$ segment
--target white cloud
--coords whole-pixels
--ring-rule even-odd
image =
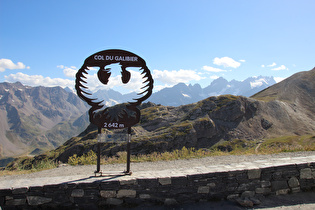
[[[89,70],[94,71],[98,71],[99,69],[100,68],[92,67],[88,67]]]
[[[214,57],[213,64],[226,67],[238,68],[241,64],[233,59],[228,57],[224,57],[220,58],[216,57],[215,59]]]
[[[278,83],[284,80],[285,79],[287,78],[279,77],[274,77],[274,80]]]
[[[9,59],[2,58],[1,60],[0,58],[0,72],[4,72],[6,68],[7,69],[12,69],[10,70],[17,69],[26,69],[24,68],[28,69],[30,68],[29,66],[27,67],[21,62],[17,62],[17,64],[15,64]]]
[[[77,70],[75,69],[66,67],[63,71],[63,74],[64,72],[65,76],[75,78],[75,76],[77,72]]]
[[[193,70],[184,70],[182,69],[178,71],[172,70],[174,71],[163,70],[165,71],[157,70],[153,70],[153,76],[154,80],[158,80],[168,85],[174,85],[180,83],[180,82],[187,83],[190,81],[195,80],[197,81],[202,79],[202,78],[198,73]]]
[[[282,66],[276,68],[270,69],[275,71],[284,70],[288,70],[288,68],[284,65],[280,65]]]
[[[223,69],[216,68],[209,66],[203,66],[202,69],[210,72],[226,72],[226,70],[221,70]]]
[[[66,77],[75,78],[75,76],[78,70],[75,66],[68,67],[63,65],[58,65],[57,68],[63,69],[63,72]]]
[[[219,76],[213,75],[215,76],[210,76],[211,79],[215,79],[214,80],[219,78]]]
[[[271,64],[266,66],[268,67],[272,67],[276,66],[276,63],[274,62]]]
[[[243,60],[238,60],[241,62],[246,62],[246,60],[242,59]]]
[[[49,87],[60,86],[64,88],[68,86],[71,87],[75,86],[74,85],[74,81],[73,80],[58,78],[43,77],[42,75],[29,75],[19,72],[15,74],[11,74],[7,76],[4,76],[7,82],[16,82],[18,81],[25,85],[34,86],[44,86]]]
[[[143,76],[140,71],[141,70],[136,70],[136,68],[132,68],[135,70],[131,70],[127,68],[127,70],[131,73],[131,77],[130,81],[126,84],[122,84],[121,77],[121,75],[117,76],[116,77],[116,82],[115,86],[120,86],[126,90],[129,90],[129,92],[133,92],[132,91],[139,93],[143,92],[144,91],[140,88],[144,86],[143,83],[146,79],[147,78],[142,78]]]
[[[168,85],[167,84],[163,85],[154,85],[154,92],[155,92],[159,91],[165,88],[169,88],[173,86],[172,85]]]
[[[262,68],[266,67],[264,66],[266,65],[261,65]]]
[[[274,67],[276,68],[274,68],[270,69],[275,71],[284,70],[288,70],[288,68],[284,65],[278,66],[280,67],[276,67],[274,66],[278,65],[274,62],[271,64],[266,66],[269,67]],[[261,65],[261,67],[265,67],[265,65]]]
[[[250,82],[251,88],[259,87],[263,85],[264,83],[267,84],[268,84],[265,79],[261,78],[261,79],[256,80],[252,82]]]
[[[140,68],[138,67],[130,67],[126,69],[131,73],[131,77],[129,82],[127,84],[123,84],[121,78],[121,69],[120,65],[116,64],[111,64],[110,69],[111,67],[111,74],[109,78],[108,82],[106,85],[100,82],[96,72],[90,70],[89,69],[88,74],[84,74],[85,79],[83,80],[87,83],[83,84],[88,88],[89,91],[93,93],[100,89],[113,89],[118,91],[122,93],[126,93],[133,92],[140,93],[144,91],[145,90],[141,89],[144,85],[144,81],[146,80],[141,73]]]

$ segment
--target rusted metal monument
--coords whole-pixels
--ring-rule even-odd
[[[91,107],[89,110],[89,118],[90,122],[98,127],[98,138],[100,138],[102,133],[102,128],[105,128],[109,130],[114,129],[127,129],[128,136],[127,141],[127,170],[123,172],[129,175],[131,174],[130,167],[130,153],[131,131],[131,127],[140,121],[140,111],[138,107],[143,101],[149,98],[152,93],[153,85],[153,80],[150,71],[146,65],[146,63],[142,58],[135,54],[127,51],[115,49],[111,49],[98,52],[86,58],[83,65],[78,71],[76,75],[76,82],[75,86],[77,93],[80,98],[88,103]],[[86,81],[88,75],[96,68],[98,69],[97,75],[98,79],[103,85],[107,85],[110,80],[111,70],[108,66],[112,64],[119,64],[121,69],[121,82],[126,85],[130,80],[132,76],[130,72],[127,68],[130,67],[138,67],[142,77],[142,83],[141,92],[137,94],[140,97],[136,97],[132,102],[125,103],[122,110],[114,111],[119,113],[112,114],[109,108],[104,105],[103,101],[98,100],[98,98],[93,98]],[[102,175],[102,171],[100,169],[100,141],[97,142],[97,168],[94,175],[98,174]]]

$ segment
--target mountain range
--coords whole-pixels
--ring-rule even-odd
[[[141,105],[141,116],[140,123],[132,127],[131,153],[135,155],[169,151],[180,149],[185,146],[187,148],[208,148],[220,142],[235,140],[236,139],[265,141],[263,139],[282,136],[303,135],[315,135],[315,110],[313,105],[315,101],[315,68],[312,70],[295,74],[283,81],[267,88],[250,97],[228,95],[212,96],[195,103],[175,107],[173,106],[165,106],[148,102]],[[92,150],[95,152],[97,147],[97,127],[90,124],[80,135],[71,138],[61,146],[49,153],[37,156],[29,163],[33,164],[37,160],[48,158],[63,162],[67,162],[69,157],[75,154],[80,156]],[[125,151],[126,147],[125,143],[105,142],[101,144],[101,154],[104,156],[115,156],[118,152]],[[118,130],[108,131],[105,132],[118,133],[126,133],[126,130]]]
[[[80,133],[88,124],[88,116],[85,114],[88,109],[85,103],[81,100],[73,93],[68,92],[60,87],[37,87],[23,86],[20,82],[10,83],[0,83],[0,116],[1,120],[0,125],[0,156],[12,156],[16,155],[27,154],[35,149],[42,150],[52,149],[62,144],[67,139]]]
[[[212,81],[210,85],[204,88],[202,88],[199,84],[191,85],[187,85],[184,83],[179,83],[173,87],[165,88],[152,94],[148,100],[153,103],[160,104],[166,106],[177,106],[184,105],[197,102],[211,96],[215,96],[227,94],[240,95],[248,97],[272,85],[277,84],[273,77],[259,76],[257,77],[250,77],[243,81],[239,81],[233,80],[229,82],[225,79],[221,77]],[[116,91],[111,89],[107,90],[98,90],[93,96],[105,101],[105,105],[110,106],[120,103],[123,103],[132,100],[132,98],[136,98],[136,93],[122,94]]]
[[[225,79],[221,77],[213,81],[208,87],[202,88],[199,84],[191,85],[187,85],[183,83],[180,83],[170,88],[165,88],[153,94],[152,95],[149,100],[154,103],[159,104],[166,106],[178,106],[197,102],[211,96],[216,96],[228,94],[237,95],[248,97],[272,85],[277,84],[273,77],[260,76],[258,77],[250,77],[243,81],[239,81],[233,80],[229,82]]]
[[[1,119],[0,126],[0,157],[5,157],[31,153],[34,154],[50,149],[58,147],[71,137],[77,135],[89,125],[87,112],[88,108],[87,104],[77,97],[69,88],[53,87],[35,87],[25,86],[18,82],[14,83],[6,83],[0,83],[0,115]],[[170,88],[166,88],[152,94],[149,100],[154,103],[166,106],[177,106],[189,104],[197,102],[211,96],[226,94],[249,96],[268,87],[276,83],[272,77],[261,77],[251,77],[241,82],[233,80],[229,82],[223,78],[219,78],[213,81],[209,86],[202,88],[199,84],[191,85],[180,83]],[[103,98],[105,106],[110,106],[130,100],[134,97],[134,93],[122,94],[113,90],[100,90],[95,93],[96,98]]]

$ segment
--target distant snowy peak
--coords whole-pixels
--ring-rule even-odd
[[[108,100],[104,102],[106,103],[104,103],[106,107],[115,106],[113,105],[119,104],[119,102],[113,99],[108,99]]]
[[[252,89],[263,86],[270,86],[274,84],[276,84],[276,82],[274,78],[272,77],[261,76],[257,77],[257,76],[255,77],[251,77],[247,79],[249,81],[251,89]]]
[[[211,96],[215,96],[227,94],[238,95],[249,97],[262,90],[272,85],[277,84],[273,77],[259,76],[253,76],[255,77],[250,77],[243,81],[239,81],[233,80],[229,82],[225,78],[221,77],[211,82],[209,86],[202,88],[199,84],[193,85],[187,85],[183,83],[180,83],[170,88],[166,88],[159,91],[153,94],[152,95],[149,100],[155,103],[164,105],[175,106],[183,105],[196,102]]]
[[[197,102],[211,96],[215,96],[227,94],[240,95],[248,97],[253,95],[258,92],[276,83],[273,77],[256,76],[254,77],[250,77],[243,81],[231,80],[233,81],[228,81],[222,77],[219,78],[211,82],[209,86],[202,88],[199,84],[191,85],[187,85],[184,83],[179,83],[174,86],[169,88],[165,88],[157,92],[153,93],[149,99],[152,103],[161,104],[167,106],[178,106]],[[110,90],[101,90],[97,91],[94,95],[98,99],[103,101],[103,105],[110,106],[132,100],[132,99],[136,97],[136,93],[122,94],[116,91],[108,89]]]
[[[187,94],[183,93],[182,94],[183,96],[189,98],[191,98],[191,96]]]
[[[226,94],[238,95],[242,95],[248,97],[272,85],[276,84],[276,82],[273,77],[263,76],[254,76],[248,78],[243,81],[239,81],[233,80],[229,82],[223,78],[217,78],[219,79],[213,81],[208,87],[204,88],[204,91],[210,96],[214,96]]]
[[[268,85],[268,82],[263,78],[256,80],[252,82],[250,82],[250,85],[252,89],[258,87],[259,87],[265,84]]]

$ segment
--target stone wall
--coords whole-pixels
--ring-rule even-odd
[[[78,208],[93,208],[115,206],[134,206],[142,204],[173,205],[191,202],[195,202],[222,199],[234,200],[244,206],[252,206],[260,203],[260,199],[264,196],[285,194],[311,190],[315,190],[315,163],[308,163],[306,164],[296,164],[247,170],[231,171],[173,177],[150,178],[148,179],[110,180],[88,183],[67,183],[55,185],[38,186],[25,188],[5,189],[0,189],[0,205],[2,209],[11,208],[23,209],[46,208],[67,208],[71,209]]]

